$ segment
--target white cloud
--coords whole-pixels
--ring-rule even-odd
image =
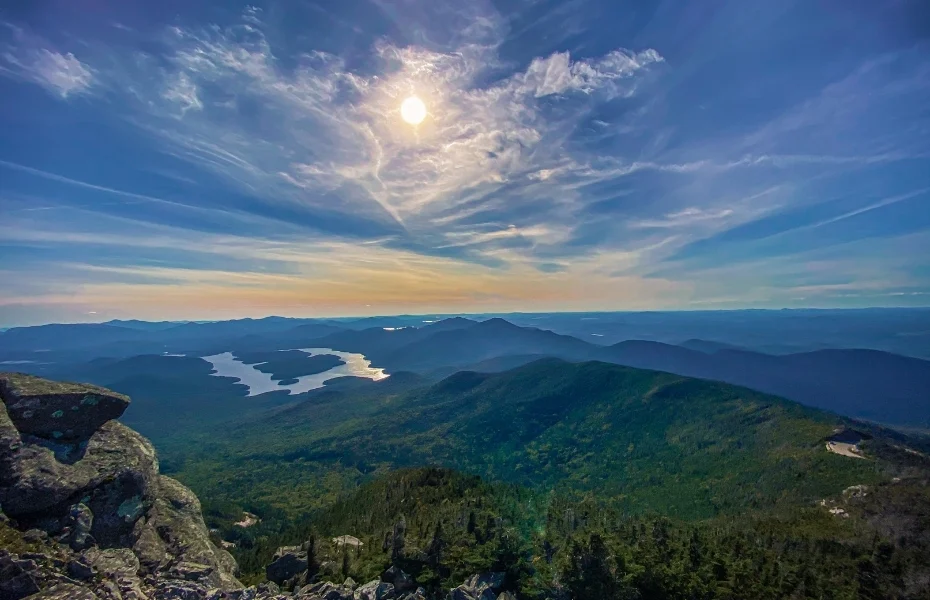
[[[589,93],[606,88],[613,94],[618,93],[620,88],[613,86],[616,81],[633,75],[644,67],[657,62],[662,62],[663,58],[654,50],[650,49],[638,53],[622,50],[615,50],[597,60],[572,62],[568,52],[553,54],[546,58],[535,58],[523,76],[523,89],[537,98],[574,91]]]
[[[185,72],[178,73],[174,81],[170,82],[163,93],[163,97],[168,100],[176,102],[180,105],[182,114],[191,109],[198,110],[202,109],[203,105],[198,96],[198,89]]]
[[[665,215],[661,218],[657,219],[650,219],[631,222],[630,226],[633,228],[666,228],[689,227],[702,222],[723,220],[733,215],[735,211],[731,208],[713,209],[704,209],[696,207],[689,207]]]
[[[69,52],[63,54],[49,49],[28,46],[22,47],[8,47],[0,56],[0,73],[30,81],[43,87],[50,92],[63,98],[73,95],[87,92],[96,81],[92,69]]]
[[[92,71],[71,53],[63,54],[43,49],[38,54],[31,66],[36,81],[51,91],[57,92],[64,98],[72,94],[85,92],[93,83]]]

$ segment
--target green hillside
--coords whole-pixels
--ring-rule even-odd
[[[539,490],[590,491],[630,514],[656,513],[690,520],[786,505],[811,504],[848,486],[880,480],[880,461],[847,458],[825,451],[825,441],[842,422],[841,418],[783,400],[730,385],[595,362],[572,364],[550,358],[499,374],[458,373],[435,385],[413,389],[391,378],[376,384],[318,394],[306,402],[217,435],[209,435],[168,446],[165,463],[204,497],[218,503],[256,511],[274,509],[295,517],[328,502],[372,476],[400,467],[438,465]]]

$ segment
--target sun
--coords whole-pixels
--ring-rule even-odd
[[[420,124],[426,116],[427,112],[426,107],[422,100],[415,96],[412,96],[405,99],[402,104],[400,109],[403,120],[409,124],[414,125]]]

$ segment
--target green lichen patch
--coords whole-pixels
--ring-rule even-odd
[[[143,505],[141,497],[137,495],[123,501],[117,509],[117,514],[122,518],[128,522],[134,522],[142,513],[143,509]]]
[[[18,373],[2,373],[0,376],[15,393],[25,396],[38,395],[88,393],[92,392],[103,391],[103,388],[87,384],[54,381],[35,376]]]
[[[19,554],[30,552],[38,552],[42,550],[42,544],[27,542],[22,538],[22,533],[4,522],[0,521],[0,548],[3,548],[12,553]]]
[[[64,411],[60,410],[55,410],[51,415],[51,417],[56,418],[60,418],[64,416]]]

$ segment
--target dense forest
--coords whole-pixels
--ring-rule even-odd
[[[657,515],[632,516],[591,495],[538,494],[515,486],[489,484],[476,477],[441,469],[401,470],[369,483],[330,506],[276,531],[238,529],[236,555],[247,577],[261,579],[275,547],[298,540],[311,540],[311,568],[325,579],[353,578],[365,582],[394,564],[432,591],[446,590],[472,573],[490,571],[505,573],[505,586],[523,598],[645,598],[656,599],[733,598],[919,598],[930,570],[930,505],[926,479],[848,490],[832,501],[848,515],[834,514],[820,506],[795,508],[772,512],[749,512],[740,517],[686,522]],[[884,518],[898,518],[905,527],[895,536],[868,520],[878,504],[885,508]],[[907,509],[920,517],[891,516],[887,508],[895,502],[922,502]],[[334,543],[337,536],[356,536],[362,544],[354,547]]]

